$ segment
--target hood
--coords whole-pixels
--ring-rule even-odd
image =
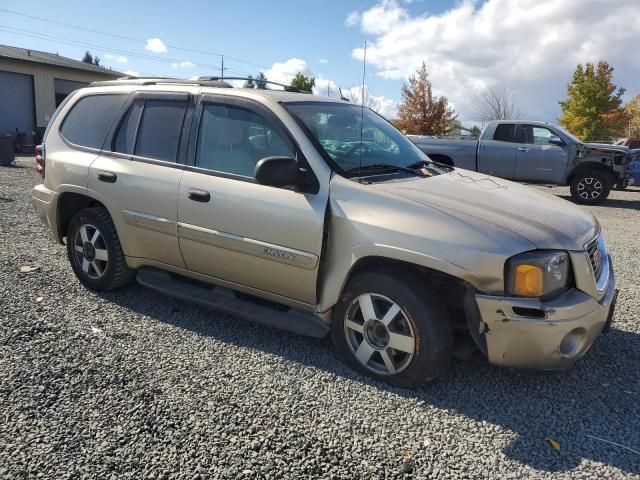
[[[597,143],[586,143],[582,144],[585,148],[589,150],[602,152],[613,153],[619,153],[628,154],[630,151],[629,147],[621,145],[616,145]]]
[[[373,184],[378,188],[393,194],[439,210],[456,217],[470,216],[511,231],[524,238],[540,249],[584,250],[584,245],[594,238],[600,229],[596,219],[577,205],[540,190],[486,175],[460,169],[456,169],[450,173],[427,178],[414,178],[404,181]]]

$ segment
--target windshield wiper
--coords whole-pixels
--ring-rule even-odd
[[[400,166],[389,164],[380,163],[378,164],[374,164],[364,165],[360,167],[356,167],[346,170],[345,174],[359,174],[360,172],[367,173],[382,174],[397,171],[401,171],[413,174],[419,176],[424,176],[421,172],[412,168]]]

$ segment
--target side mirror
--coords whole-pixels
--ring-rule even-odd
[[[296,160],[291,157],[270,156],[262,159],[257,162],[255,169],[255,178],[259,184],[277,187],[295,187],[296,189],[302,186],[305,180],[304,171],[300,169]]]
[[[549,138],[548,143],[554,145],[559,146],[563,146],[566,144],[565,143],[559,136],[555,135],[551,135]]]

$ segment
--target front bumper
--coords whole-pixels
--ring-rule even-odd
[[[615,302],[616,289],[612,263],[609,262],[609,282],[600,301],[578,289],[572,289],[552,300],[543,302],[538,299],[504,297],[476,294],[475,297],[484,330],[484,339],[486,343],[486,353],[490,362],[496,365],[530,369],[557,370],[569,367],[585,354],[605,326]]]

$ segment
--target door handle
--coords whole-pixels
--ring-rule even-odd
[[[211,197],[209,192],[203,190],[190,188],[188,191],[188,198],[194,201],[202,202],[204,203],[209,202]]]
[[[523,152],[528,152],[529,150],[529,148],[527,147],[518,147],[517,150]]]
[[[111,172],[101,171],[102,172],[98,172],[97,177],[99,180],[108,183],[115,183],[117,179],[117,175],[116,174]]]

